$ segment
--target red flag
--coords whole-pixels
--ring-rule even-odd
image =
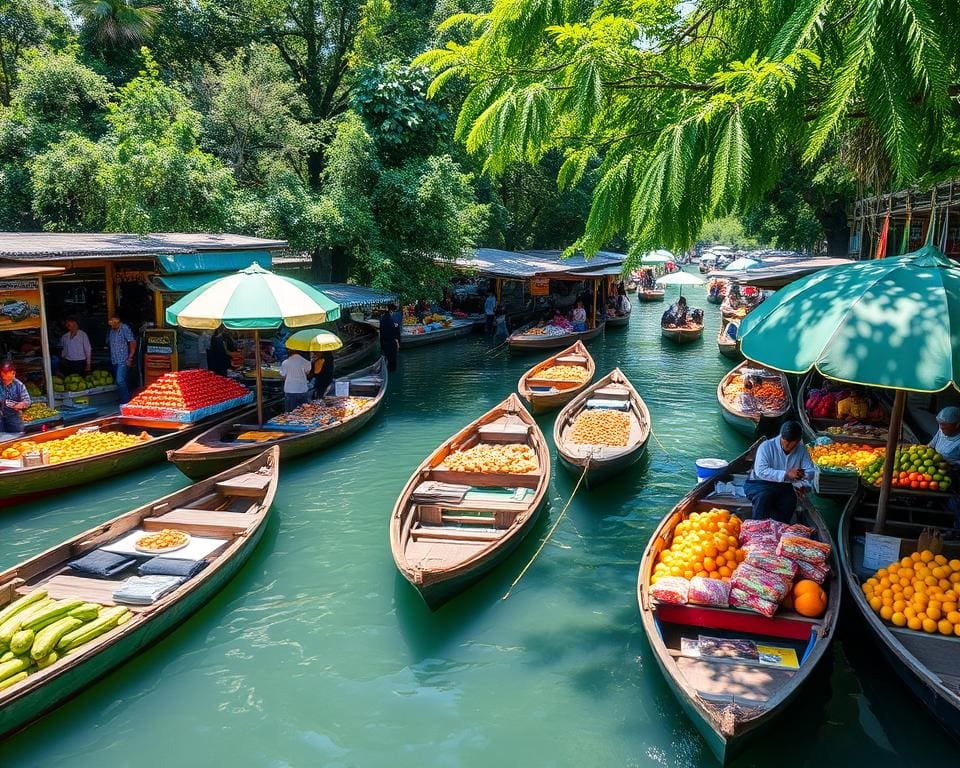
[[[889,212],[884,220],[876,252],[875,259],[881,259],[885,257],[886,253],[889,229],[890,217]]]

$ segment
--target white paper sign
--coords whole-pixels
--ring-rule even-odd
[[[350,385],[349,381],[343,380],[338,380],[334,382],[335,386],[335,396],[340,397],[345,397],[349,396],[350,392]]]
[[[900,550],[901,538],[868,533],[866,535],[863,565],[865,569],[875,570],[886,566],[900,559]]]

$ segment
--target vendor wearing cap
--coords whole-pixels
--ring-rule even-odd
[[[942,409],[937,416],[938,430],[928,445],[940,454],[944,459],[955,471],[960,468],[960,407],[950,406]]]
[[[745,486],[746,495],[752,501],[753,519],[772,518],[781,522],[790,522],[796,508],[798,494],[805,493],[811,486],[816,469],[802,440],[802,429],[797,421],[787,421],[782,426],[779,435],[764,441],[758,446],[752,470]]]
[[[22,419],[22,412],[30,406],[31,399],[24,384],[16,376],[15,365],[7,360],[0,365],[0,432],[13,433],[19,433],[23,432]]]

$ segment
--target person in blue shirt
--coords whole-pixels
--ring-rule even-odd
[[[772,518],[781,522],[790,522],[797,506],[797,496],[806,492],[811,486],[816,469],[802,441],[802,429],[797,421],[787,421],[782,425],[779,435],[762,442],[757,450],[752,471],[745,485],[746,496],[752,501],[753,519]]]
[[[13,433],[19,433],[23,432],[22,412],[30,406],[31,399],[24,384],[16,376],[16,370],[14,364],[9,361],[4,361],[0,366],[0,432]]]
[[[113,315],[109,319],[110,330],[108,336],[108,343],[111,361],[114,368],[115,380],[122,405],[130,400],[130,391],[127,383],[129,372],[133,369],[137,347],[137,343],[129,326],[121,321],[117,315]]]
[[[491,336],[494,330],[495,312],[497,304],[497,300],[492,291],[489,290],[484,304],[485,326],[485,331],[487,336]]]

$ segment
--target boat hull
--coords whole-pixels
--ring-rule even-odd
[[[36,690],[0,708],[0,735],[7,735],[22,728],[88,687],[178,627],[203,606],[240,570],[259,543],[267,524],[266,519],[247,539],[240,549],[206,582],[130,633],[120,635],[112,645],[93,655],[84,663],[68,668]]]
[[[602,324],[594,328],[581,333],[566,334],[562,336],[531,336],[527,335],[521,336],[511,336],[507,342],[510,351],[536,351],[566,347],[578,340],[586,342],[595,338],[603,332],[605,326]]]
[[[637,300],[643,302],[656,302],[663,301],[665,297],[665,290],[643,290],[645,291],[637,290]]]
[[[374,358],[379,346],[379,334],[375,333],[365,340],[360,348],[345,355],[339,357],[335,355],[334,360],[334,370],[335,374],[340,374],[358,366]]]
[[[613,477],[627,470],[641,459],[648,443],[644,442],[628,453],[610,460],[601,462],[591,462],[590,466],[584,479],[584,483],[588,489],[592,489]],[[558,457],[562,466],[573,476],[579,478],[583,471],[585,463],[573,460],[558,451]]]
[[[703,331],[702,327],[694,329],[680,328],[661,328],[662,337],[675,343],[682,344],[692,342],[702,338]]]
[[[608,317],[606,320],[606,326],[618,328],[626,327],[629,325],[630,315],[628,314],[623,316],[618,316]]]
[[[418,347],[448,341],[470,335],[474,329],[474,322],[464,321],[462,323],[437,331],[421,334],[402,334],[400,341],[401,349]]]
[[[753,438],[756,434],[759,421],[753,419],[735,414],[725,408],[721,407],[721,413],[725,422],[738,432],[749,438]]]
[[[723,296],[715,295],[708,294],[706,299],[708,303],[712,304],[717,305],[721,304],[723,300]]]

